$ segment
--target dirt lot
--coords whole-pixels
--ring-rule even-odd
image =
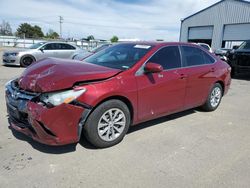
[[[20,134],[12,133],[8,126],[4,96],[4,85],[8,80],[17,76],[25,69],[22,68],[0,66],[0,116],[1,120],[0,131],[0,188],[13,187],[106,187],[196,187],[249,187],[250,181],[250,101],[250,76],[246,75],[232,81],[231,91],[226,95],[217,111],[210,113],[201,112],[196,109],[173,115],[142,124],[131,129],[121,144],[111,148],[100,150],[96,150],[83,139],[80,144],[61,147],[50,147],[39,144]]]

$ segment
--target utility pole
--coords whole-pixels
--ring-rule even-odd
[[[62,38],[62,29],[63,17],[61,16],[59,16],[59,20],[60,28],[60,38]]]

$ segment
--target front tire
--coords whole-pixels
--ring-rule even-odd
[[[96,108],[90,115],[85,123],[83,132],[87,140],[93,145],[98,148],[103,148],[110,147],[117,144],[121,142],[127,132],[130,125],[131,118],[129,109],[125,103],[119,100],[110,100],[103,103]]]
[[[213,111],[217,109],[221,101],[223,94],[223,90],[221,84],[217,83],[212,87],[212,88],[207,99],[205,104],[202,107],[202,109],[209,112]]]
[[[20,63],[21,67],[26,67],[30,66],[34,61],[35,63],[35,61],[34,57],[30,56],[24,56],[23,58],[22,56]]]

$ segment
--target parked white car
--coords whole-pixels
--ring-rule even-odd
[[[23,67],[26,67],[30,65],[34,62],[48,57],[64,58],[71,59],[73,55],[73,54],[80,53],[84,51],[76,46],[63,42],[41,42],[33,45],[30,48],[26,49],[22,49],[10,51],[5,51],[3,55],[3,64],[12,65],[19,65]]]
[[[205,43],[197,43],[197,45],[198,45],[209,51],[210,53],[214,53],[213,52],[212,48],[207,44]]]

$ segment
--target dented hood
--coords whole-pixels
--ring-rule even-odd
[[[46,92],[50,92],[64,89],[71,88],[75,83],[80,82],[93,81],[106,79],[111,77],[121,72],[120,70],[87,63],[79,62],[71,60],[67,60],[52,58],[48,58],[35,63],[26,69],[21,76],[18,81],[20,88],[29,91],[42,93]]]

